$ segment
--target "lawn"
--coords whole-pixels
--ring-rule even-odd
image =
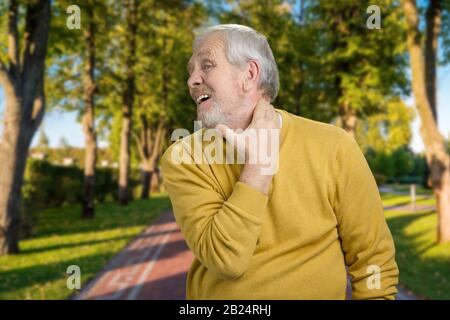
[[[431,299],[450,299],[450,243],[444,244],[436,244],[436,235],[437,218],[435,210],[413,212],[409,211],[390,211],[386,210],[385,215],[396,245],[396,258],[400,271],[400,283],[418,295],[424,297]],[[405,202],[409,202],[409,196],[395,195],[382,193],[383,205],[401,204]],[[416,202],[423,204],[435,204],[434,198],[429,198]]]
[[[82,287],[98,272],[102,269],[109,260],[157,217],[162,212],[170,208],[170,202],[166,194],[153,195],[151,200],[135,200],[125,207],[119,206],[115,203],[105,203],[98,205],[95,220],[80,220],[80,206],[74,206],[51,209],[41,212],[38,221],[36,235],[20,242],[21,254],[0,257],[0,299],[65,299],[72,295],[75,291],[67,289],[66,282],[68,274],[66,272],[68,266],[76,265],[80,266]]]
[[[78,265],[81,269],[82,287],[98,272],[102,269],[109,260],[157,217],[159,213],[170,208],[170,202],[167,195],[161,194],[150,200],[138,200],[123,208],[114,203],[106,203],[98,205],[95,220],[80,220],[80,207],[75,206],[52,209],[41,212],[35,237],[20,242],[21,254],[4,257],[0,257],[0,299],[66,299],[75,292],[66,288],[67,270],[68,265]],[[400,269],[400,282],[418,295],[433,299],[450,299],[450,244],[436,244],[436,215],[434,211],[418,211],[414,213],[406,211],[384,211],[396,245],[396,259]],[[381,193],[384,206],[409,203],[409,196]],[[423,198],[416,203],[425,204],[434,204],[434,198]]]
[[[384,184],[383,187],[393,188],[392,189],[397,192],[405,192],[409,193],[410,191],[410,184]],[[419,194],[425,194],[429,195],[432,194],[432,190],[416,184],[416,192]]]

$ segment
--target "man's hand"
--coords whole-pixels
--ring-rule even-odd
[[[266,194],[268,193],[273,174],[274,173],[262,174],[264,167],[267,167],[267,163],[261,157],[261,155],[276,155],[276,159],[271,160],[278,161],[279,143],[274,143],[270,136],[274,133],[275,129],[280,129],[280,124],[275,109],[266,99],[260,99],[255,107],[252,120],[249,126],[242,133],[235,132],[224,124],[217,124],[216,129],[220,135],[225,138],[228,142],[237,147],[238,151],[241,155],[245,155],[245,164],[240,176],[239,180],[257,189]],[[260,138],[264,135],[267,136],[264,139]],[[275,137],[278,139],[278,135]]]

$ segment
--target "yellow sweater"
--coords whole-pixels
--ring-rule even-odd
[[[173,150],[186,147],[186,139],[181,139],[171,145],[162,157],[164,184],[172,202],[175,218],[188,245],[195,257],[187,276],[187,299],[345,299],[346,285],[346,264],[352,277],[353,299],[395,298],[398,276],[393,239],[386,223],[376,182],[358,145],[349,134],[336,126],[307,119],[277,109],[282,115],[279,169],[273,178],[268,196],[238,180],[243,164],[178,164],[172,159]],[[199,130],[190,136],[200,140],[205,130]]]

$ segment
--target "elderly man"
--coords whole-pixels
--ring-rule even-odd
[[[201,139],[206,130],[198,130],[192,135],[176,142],[169,147],[162,159],[164,183],[170,197],[177,223],[195,257],[187,276],[187,299],[345,299],[347,274],[346,266],[352,281],[353,299],[394,299],[397,292],[398,273],[393,240],[385,220],[381,201],[374,178],[358,145],[345,131],[335,126],[310,120],[273,107],[270,103],[276,98],[278,90],[278,71],[272,52],[265,37],[249,27],[237,25],[218,25],[208,29],[196,39],[188,67],[190,76],[188,82],[190,93],[197,105],[198,120],[207,128],[214,128],[223,141],[236,141],[248,130],[279,130],[279,143],[269,146],[279,152],[277,171],[263,174],[261,162],[227,163],[185,163],[174,160],[175,149],[185,149],[187,138]],[[248,156],[256,152],[235,143]],[[268,142],[257,149],[267,147]]]

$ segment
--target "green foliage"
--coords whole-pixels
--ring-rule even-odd
[[[383,113],[378,113],[368,116],[365,121],[363,120],[359,121],[356,139],[364,151],[370,148],[378,152],[382,152],[389,154],[404,146],[409,145],[412,135],[410,125],[415,116],[414,108],[408,107],[399,99],[394,99],[386,103],[385,112]]]
[[[23,236],[27,237],[33,234],[33,229],[37,219],[35,212],[46,208],[57,207],[65,205],[71,205],[81,203],[83,195],[83,188],[84,174],[83,169],[75,166],[62,166],[52,164],[46,161],[38,160],[28,160],[25,176],[25,182],[22,189],[23,211],[22,215],[25,222],[23,232]],[[107,168],[96,168],[95,201],[100,202],[115,200],[117,199],[117,173],[115,169]],[[130,183],[131,189],[134,195],[138,194],[140,186],[140,172],[134,169],[131,174]]]
[[[42,150],[47,150],[49,147],[49,140],[42,126],[41,126],[38,143],[37,147]]]
[[[358,115],[362,117],[382,111],[387,97],[394,96],[405,93],[407,88],[407,79],[405,73],[406,63],[404,33],[402,14],[398,1],[392,0],[376,1],[382,9],[382,22],[381,29],[369,30],[366,25],[367,15],[364,10],[372,3],[368,1],[353,0],[351,1],[311,1],[311,19],[314,19],[317,38],[321,45],[320,54],[322,58],[320,63],[323,76],[321,80],[328,89],[327,94],[330,99],[329,104],[347,109],[356,110]]]
[[[402,146],[389,153],[382,151],[376,151],[370,148],[366,151],[365,156],[370,167],[373,173],[378,185],[390,182],[401,183],[416,183],[421,185],[426,188],[429,172],[425,157],[422,155],[416,155],[406,146]]]

